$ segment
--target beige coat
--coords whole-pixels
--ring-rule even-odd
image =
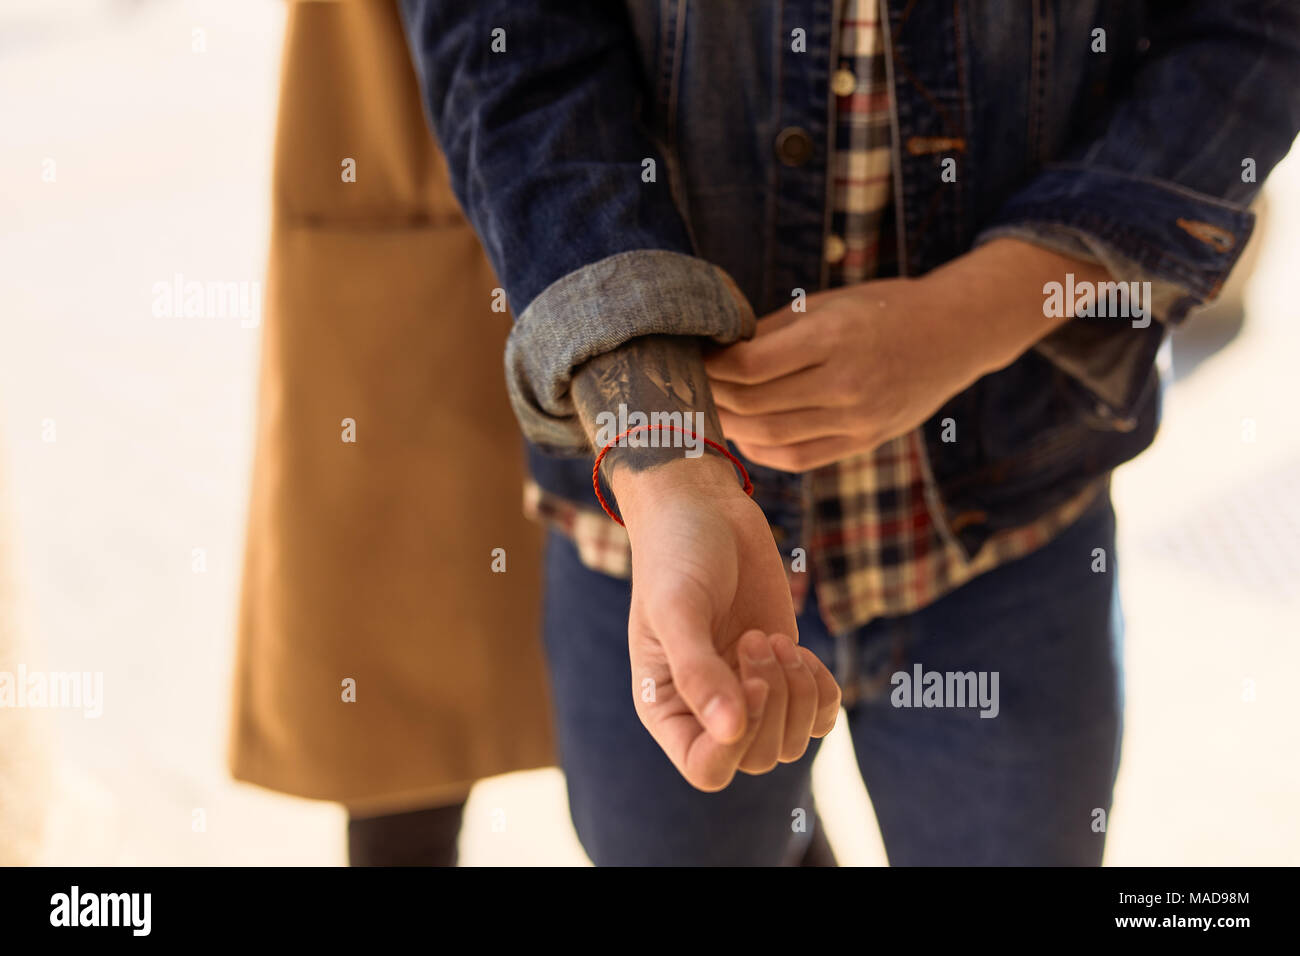
[[[358,812],[385,812],[459,799],[476,778],[552,763],[552,742],[537,628],[539,532],[521,517],[521,442],[505,396],[502,350],[509,317],[489,309],[496,280],[449,188],[446,168],[426,127],[397,12],[392,0],[355,0],[345,3],[290,4],[275,157],[273,212],[255,458],[244,571],[230,761],[234,777],[288,793],[343,802]],[[491,570],[496,548],[505,549],[506,573]],[[346,160],[355,160],[355,182],[344,182]],[[355,702],[344,701],[347,681],[355,681]],[[348,420],[354,422],[355,442],[344,440]]]

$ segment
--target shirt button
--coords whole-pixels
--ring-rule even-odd
[[[839,236],[831,235],[826,238],[824,253],[826,261],[833,264],[842,261],[846,255],[847,249],[845,241]]]
[[[778,134],[775,141],[775,150],[780,161],[786,166],[801,166],[811,158],[813,150],[812,139],[804,129],[797,127],[787,127]]]
[[[838,69],[831,76],[831,88],[833,93],[838,96],[848,96],[855,92],[857,85],[856,76],[850,71],[846,69]]]

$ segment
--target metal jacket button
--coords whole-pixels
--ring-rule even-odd
[[[827,262],[834,264],[843,260],[847,251],[847,247],[845,242],[841,237],[834,235],[826,237],[824,253]]]
[[[785,165],[795,167],[803,165],[811,158],[813,150],[813,143],[811,138],[805,130],[799,127],[787,127],[778,134],[775,141],[775,151],[780,161]]]
[[[832,74],[831,83],[832,92],[838,96],[848,96],[855,92],[857,85],[856,77],[852,72],[846,69],[838,69]]]

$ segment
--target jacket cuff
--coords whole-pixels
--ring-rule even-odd
[[[1181,293],[1168,306],[1165,320],[1178,323],[1192,306],[1214,299],[1253,231],[1255,216],[1245,207],[1183,187],[1173,182],[1072,163],[1049,165],[999,209],[985,231],[1014,227],[1059,227],[1087,239],[1088,245],[1100,253],[1103,264],[1122,262],[1140,272],[1141,276],[1124,276],[1169,284]]]
[[[635,338],[650,335],[680,335],[706,337],[721,345],[752,337],[757,323],[752,307],[727,273],[702,259],[666,250],[635,250],[610,256],[571,272],[547,287],[519,316],[510,333],[505,354],[508,394],[526,439],[551,454],[582,455],[591,449],[569,394],[573,372],[590,359],[613,350]]]
[[[1147,283],[1142,300],[1145,315],[1130,317],[1074,317],[1037,342],[1032,348],[1084,387],[1096,401],[1095,414],[1121,429],[1133,424],[1133,415],[1141,400],[1166,329],[1168,317],[1188,295],[1185,288],[1153,276],[1088,235],[1077,230],[1051,224],[1027,223],[988,229],[977,238],[976,245],[998,238],[1016,238],[1079,260],[1104,266],[1115,281]]]
[[[1085,387],[1097,401],[1096,413],[1120,428],[1131,427],[1136,409],[1143,400],[1166,325],[1179,323],[1192,308],[1216,297],[1253,231],[1255,215],[1244,207],[1185,188],[1173,182],[1074,163],[1051,164],[1005,204],[976,239],[976,244],[1001,236],[1013,236],[1102,264],[1119,282],[1150,282],[1147,320],[1131,323],[1113,318],[1073,318],[1038,343],[1034,348]]]

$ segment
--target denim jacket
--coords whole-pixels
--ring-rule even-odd
[[[1104,264],[1117,279],[1152,282],[1158,322],[1073,318],[1016,361],[953,397],[925,426],[927,462],[937,493],[936,517],[970,556],[997,530],[1024,525],[1150,444],[1160,416],[1155,357],[1166,327],[1217,293],[1254,227],[1248,203],[1300,128],[1300,5],[1292,0],[880,0],[893,114],[894,181],[900,273],[917,277],[995,236],[1014,236]],[[431,125],[448,160],[456,196],[478,232],[517,317],[506,350],[507,387],[527,440],[548,452],[573,455],[588,452],[569,393],[570,376],[583,362],[640,335],[679,333],[727,343],[752,335],[755,319],[825,285],[834,99],[829,88],[839,25],[833,0],[402,0],[408,36]],[[760,503],[787,540],[800,540],[801,476],[755,468]],[[544,489],[590,502],[590,462],[533,455],[534,474]]]

